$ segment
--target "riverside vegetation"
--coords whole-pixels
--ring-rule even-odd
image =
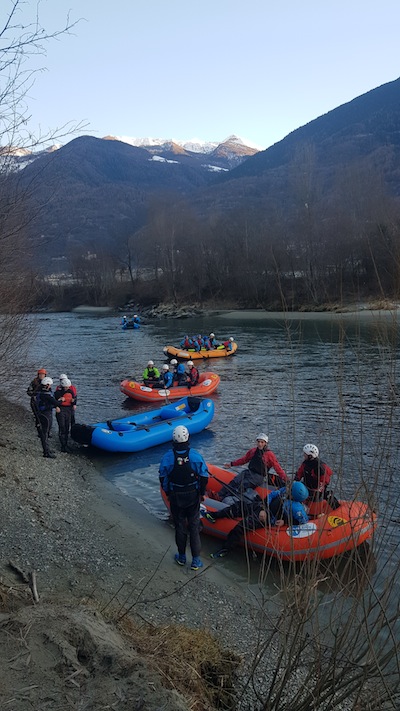
[[[337,561],[291,565],[264,558],[252,561],[251,551],[245,551],[250,569],[258,569],[258,588],[239,585],[219,566],[212,564],[196,575],[173,565],[174,533],[103,481],[79,448],[54,460],[43,460],[30,412],[0,399],[2,422],[2,448],[0,515],[1,522],[0,657],[2,707],[22,711],[28,708],[98,711],[102,708],[211,711],[218,708],[242,711],[325,711],[335,708],[345,711],[396,710],[399,702],[398,643],[396,627],[399,614],[397,542],[388,551],[382,527],[372,543]],[[374,483],[362,477],[356,495],[368,500],[390,523],[397,505],[379,482],[392,476],[384,461],[376,466]],[[266,596],[264,581],[272,575],[279,581],[274,596]],[[376,559],[383,555],[386,560],[380,581],[376,579]],[[386,422],[389,428],[397,402],[388,403]]]

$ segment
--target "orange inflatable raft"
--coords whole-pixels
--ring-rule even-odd
[[[210,372],[205,372],[200,374],[199,381],[197,385],[190,388],[186,386],[174,386],[168,389],[154,388],[147,387],[142,383],[127,379],[122,381],[120,385],[120,389],[124,394],[133,399],[144,402],[156,402],[179,399],[188,396],[202,396],[206,397],[216,390],[220,382],[220,378],[217,374]]]
[[[164,354],[169,358],[174,358],[182,360],[197,360],[233,356],[237,350],[237,344],[233,341],[231,350],[227,349],[222,346],[209,350],[203,348],[199,352],[191,349],[186,350],[177,348],[173,346],[165,346],[163,349]]]
[[[333,511],[325,501],[320,504],[311,505],[309,513],[310,521],[302,525],[277,527],[273,526],[258,529],[253,532],[247,532],[246,545],[251,549],[277,558],[300,561],[313,558],[327,559],[339,555],[360,545],[371,537],[376,526],[376,517],[366,504],[356,501],[340,501],[340,506]],[[213,465],[207,464],[210,474],[208,487],[202,510],[212,512],[223,507],[223,503],[211,497],[234,478],[235,473]],[[201,518],[203,533],[225,540],[232,529],[237,523],[239,519],[220,518],[213,524],[203,517]],[[268,493],[268,488],[257,488],[257,493],[264,498]],[[163,500],[168,508],[168,500],[162,490]]]

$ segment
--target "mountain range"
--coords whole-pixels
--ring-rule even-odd
[[[38,214],[28,227],[32,240],[40,235],[47,246],[49,257],[62,258],[75,246],[107,250],[117,240],[124,240],[147,223],[149,207],[157,197],[167,195],[170,202],[183,198],[201,216],[244,209],[260,217],[267,207],[274,206],[281,213],[291,209],[301,193],[301,199],[307,201],[310,190],[317,191],[320,198],[329,201],[345,171],[355,170],[373,173],[382,183],[389,194],[396,198],[400,197],[400,78],[366,93],[299,128],[268,149],[260,151],[232,135],[220,144],[196,145],[170,140],[140,139],[82,136],[56,149],[35,155],[14,156],[19,168],[18,181],[23,188],[29,187]]]

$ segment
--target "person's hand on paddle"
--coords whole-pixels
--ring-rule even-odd
[[[222,465],[225,467],[231,468],[232,464],[231,466],[231,462],[226,462]]]

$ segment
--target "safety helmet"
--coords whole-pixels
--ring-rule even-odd
[[[150,366],[154,366],[154,362],[153,360],[149,360],[147,365]]]
[[[60,385],[63,387],[69,388],[71,385],[71,381],[67,378],[60,378]]]
[[[169,366],[168,364],[164,364],[162,367],[163,370],[167,371],[169,370]]]
[[[190,434],[188,430],[185,426],[181,425],[179,425],[174,429],[173,434],[173,441],[177,443],[184,443],[188,442]]]
[[[188,367],[193,367],[194,365],[193,360],[192,362],[191,360],[187,362]]]
[[[61,382],[62,379],[68,379],[68,378],[67,374],[63,373],[64,374],[60,374],[59,378]]]
[[[53,384],[53,379],[49,377],[46,377],[42,379],[41,384],[45,386],[49,385],[50,386],[54,385]]]
[[[214,338],[215,336],[215,334],[214,333],[210,333],[209,336],[210,338]]]
[[[39,374],[37,375],[42,374],[47,375],[47,373],[46,369],[40,368],[42,369],[38,369],[37,373]]]
[[[133,318],[137,318],[137,314],[134,314]]]
[[[233,336],[232,338],[231,336],[229,339],[230,342],[233,342],[234,340]]]
[[[268,443],[269,439],[269,438],[266,434],[261,432],[257,435],[256,440],[262,440]]]
[[[311,443],[307,444],[303,447],[303,451],[305,454],[313,459],[318,457],[319,455],[319,450],[317,446]]]
[[[170,362],[172,366],[173,364],[173,366],[177,365],[177,361],[176,359],[172,359]]]
[[[291,484],[291,498],[295,501],[300,502],[305,501],[309,497],[309,493],[307,488],[302,482],[296,481]]]

